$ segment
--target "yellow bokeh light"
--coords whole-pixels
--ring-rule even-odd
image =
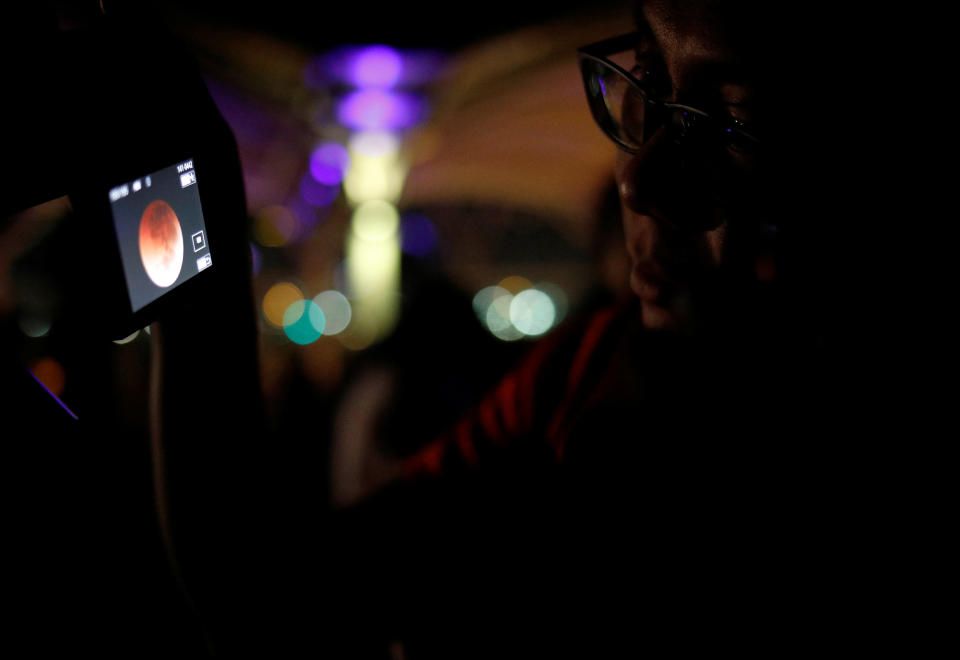
[[[369,347],[374,343],[381,332],[377,318],[361,305],[355,305],[353,320],[346,330],[335,337],[345,347],[353,351],[359,351]]]
[[[284,206],[274,205],[263,208],[254,218],[252,230],[257,242],[265,247],[280,247],[290,242],[296,235],[299,229],[300,222],[293,212]]]
[[[382,200],[370,200],[357,207],[352,217],[351,228],[360,238],[370,242],[381,242],[396,237],[399,226],[399,213],[394,205]]]
[[[400,243],[396,236],[391,240],[369,241],[352,232],[347,239],[347,274],[351,296],[355,299],[378,299],[389,293],[398,291],[400,284]]]
[[[264,296],[262,307],[263,314],[267,321],[276,328],[283,328],[284,313],[291,305],[304,297],[300,289],[294,284],[287,282],[280,282],[272,286]]]
[[[348,151],[351,158],[359,157],[364,158],[388,158],[396,156],[399,151],[400,142],[396,136],[388,132],[376,131],[363,131],[352,135],[348,142]]]
[[[399,199],[406,174],[405,168],[394,155],[387,157],[381,156],[375,157],[355,156],[343,183],[345,193],[349,202],[354,205],[373,200],[385,200],[394,202]]]
[[[502,288],[515,295],[526,289],[531,288],[533,285],[530,280],[521,276],[510,276],[503,279],[498,285]]]

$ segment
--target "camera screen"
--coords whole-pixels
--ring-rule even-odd
[[[113,187],[109,192],[112,216],[119,241],[122,263],[133,313],[212,265],[198,190],[197,173],[190,159]]]

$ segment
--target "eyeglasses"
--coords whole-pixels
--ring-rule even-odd
[[[638,31],[585,46],[578,50],[579,63],[591,112],[599,127],[623,150],[635,154],[662,126],[675,143],[706,148],[718,146],[742,153],[753,153],[761,141],[746,129],[743,123],[729,117],[720,117],[690,106],[653,99],[644,83],[610,58],[620,55],[619,60],[626,63],[624,56],[630,55],[639,38]]]

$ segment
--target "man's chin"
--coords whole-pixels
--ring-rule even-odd
[[[667,305],[662,303],[640,300],[641,312],[641,325],[648,330],[662,332],[674,332],[684,334],[688,334],[694,331],[694,324],[687,308],[678,301],[673,301],[673,304]]]
[[[641,320],[643,327],[649,330],[662,331],[676,331],[680,329],[680,325],[676,316],[672,310],[655,303],[645,301],[641,301]]]

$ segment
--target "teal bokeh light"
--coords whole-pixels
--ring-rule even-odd
[[[283,314],[283,326],[286,336],[293,342],[299,345],[307,345],[313,343],[322,336],[326,321],[322,310],[311,300],[305,300],[301,299],[291,304]]]

